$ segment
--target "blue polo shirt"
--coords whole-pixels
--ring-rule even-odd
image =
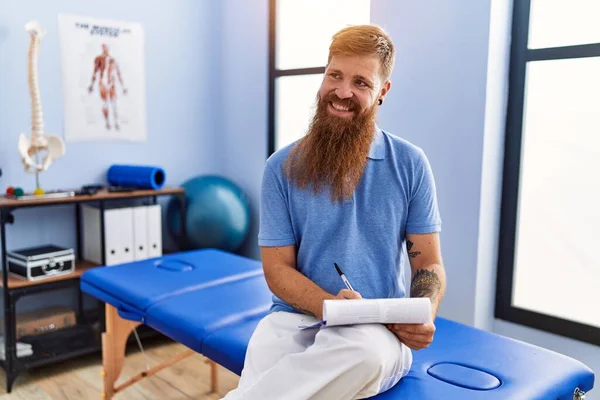
[[[410,290],[404,279],[404,269],[409,267],[404,259],[406,233],[424,234],[441,231],[441,219],[439,213],[434,179],[430,165],[422,149],[405,140],[381,130],[377,127],[374,139],[371,146],[365,171],[352,197],[341,203],[331,202],[329,190],[325,190],[315,195],[311,188],[301,189],[290,183],[283,172],[283,164],[294,142],[271,155],[266,162],[261,187],[260,220],[258,244],[266,247],[295,245],[297,249],[297,269],[323,289],[335,295],[345,286],[334,268],[334,263],[338,264],[355,290],[361,293],[363,298],[382,298],[405,297]],[[271,311],[299,312],[274,295]]]

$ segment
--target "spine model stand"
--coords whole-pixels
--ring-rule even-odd
[[[37,21],[30,21],[25,25],[25,29],[30,35],[30,42],[28,58],[28,79],[31,102],[32,120],[32,129],[30,139],[25,133],[21,133],[18,142],[18,149],[23,163],[27,172],[35,172],[36,176],[36,194],[42,194],[45,192],[40,188],[39,181],[39,173],[48,169],[51,164],[65,153],[65,148],[63,140],[58,135],[45,135],[41,99],[38,78],[38,65],[40,42],[41,38],[45,35],[45,31]],[[41,163],[39,161],[40,153],[46,153]]]

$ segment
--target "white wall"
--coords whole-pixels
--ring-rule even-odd
[[[478,247],[474,325],[480,328],[492,330],[495,299],[499,232],[504,148],[504,142],[508,93],[508,82],[511,32],[512,22],[512,3],[506,0],[491,0],[490,17],[486,96],[484,128],[484,144],[482,156]]]
[[[217,39],[221,41],[220,105],[218,129],[214,133],[221,142],[219,157],[222,161],[222,174],[233,179],[249,195],[253,218],[248,240],[242,250],[243,254],[258,259],[260,255],[257,242],[259,207],[259,194],[263,168],[267,156],[268,120],[268,0],[241,1],[237,0],[221,0],[220,33]]]

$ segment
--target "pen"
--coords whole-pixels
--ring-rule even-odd
[[[343,281],[348,289],[354,291],[353,287],[351,285],[344,274],[336,263],[334,263],[335,268]]]

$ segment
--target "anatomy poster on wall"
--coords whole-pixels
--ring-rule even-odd
[[[58,17],[62,68],[65,141],[111,140],[138,141],[146,141],[146,122],[144,48],[144,33],[140,24],[128,22],[107,20],[63,14]]]

